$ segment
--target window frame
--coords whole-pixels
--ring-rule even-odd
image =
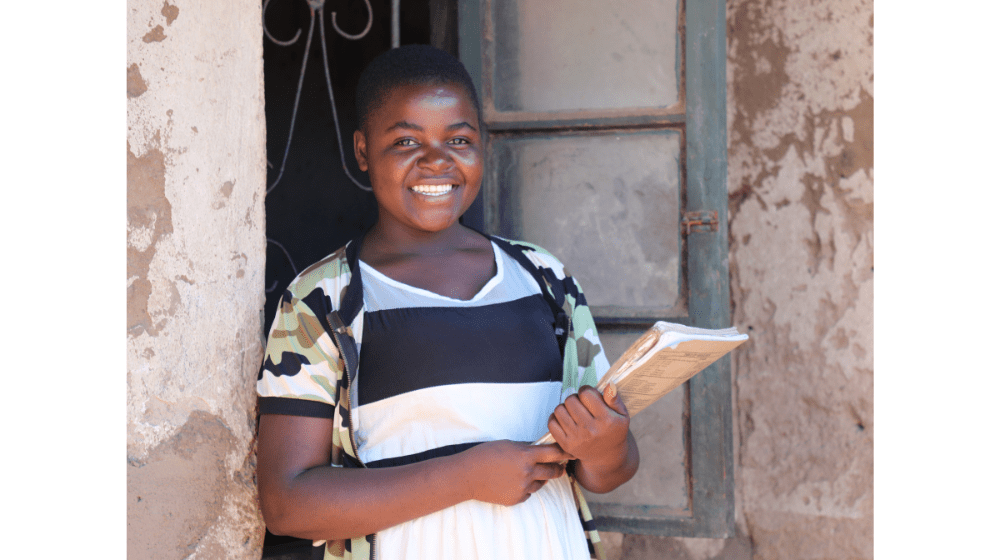
[[[656,110],[584,111],[561,115],[553,113],[499,112],[493,110],[487,39],[493,0],[458,0],[458,54],[482,94],[488,136],[506,133],[598,129],[677,128],[683,132],[682,208],[687,213],[717,213],[718,226],[666,233],[681,235],[681,250],[686,266],[687,317],[671,319],[704,328],[723,328],[731,325],[729,274],[728,265],[726,97],[726,10],[724,0],[680,1],[678,22],[683,34],[678,102],[669,108]],[[666,536],[723,538],[735,533],[732,396],[730,358],[726,356],[687,382],[685,389],[687,420],[684,433],[687,456],[689,507],[685,515],[666,513],[655,507],[619,506],[602,511],[601,504],[591,505],[599,530]],[[604,316],[595,309],[595,318],[599,325],[649,325],[656,319],[642,313],[617,312]],[[484,231],[486,224],[482,191],[462,222]]]

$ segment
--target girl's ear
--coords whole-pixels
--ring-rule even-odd
[[[354,149],[355,155],[359,168],[362,172],[367,172],[368,170],[366,138],[361,130],[356,130],[354,133]]]

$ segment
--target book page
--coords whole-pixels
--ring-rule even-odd
[[[615,362],[598,383],[597,388],[602,394],[610,382],[614,382],[631,417],[635,415],[666,394],[675,389],[748,339],[747,335],[740,334],[733,328],[717,330],[699,329],[663,322],[658,322],[631,345],[629,349]],[[546,434],[534,444],[555,443],[550,433]]]
[[[631,416],[636,414],[661,397],[676,388],[742,343],[746,339],[727,341],[707,341],[695,340],[678,343],[675,348],[665,347],[638,364],[612,377]],[[598,386],[599,391],[605,387]]]

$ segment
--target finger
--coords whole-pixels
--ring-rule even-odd
[[[565,442],[569,437],[558,420],[552,415],[548,423],[549,432],[550,432],[557,442]]]
[[[604,402],[611,408],[623,416],[628,416],[628,412],[616,385],[610,381],[604,392]]]
[[[515,503],[518,504],[523,503],[529,499],[531,495],[541,489],[544,485],[545,481],[534,481],[529,485],[527,486],[522,497]]]
[[[533,460],[536,464],[551,463],[558,463],[573,459],[573,456],[565,451],[559,446],[555,444],[544,444],[546,445],[531,446],[534,453]]]
[[[536,481],[542,481],[557,478],[563,475],[565,471],[565,469],[563,465],[556,463],[537,463],[532,470],[532,478]]]
[[[558,423],[567,431],[572,431],[576,426],[576,422],[570,414],[565,404],[559,404],[550,416],[555,418]]]
[[[587,409],[590,414],[596,418],[600,418],[606,415],[608,407],[605,404],[605,399],[599,391],[589,386],[583,386],[578,394],[581,402]]]
[[[593,421],[594,415],[582,401],[580,395],[572,395],[565,401],[564,405],[575,423],[581,426],[587,426]],[[600,401],[600,395],[596,396]],[[599,406],[603,407],[603,403]]]

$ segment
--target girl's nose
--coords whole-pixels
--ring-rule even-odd
[[[451,167],[453,162],[449,153],[444,149],[432,146],[429,146],[417,162],[419,167],[431,169],[446,169]]]

